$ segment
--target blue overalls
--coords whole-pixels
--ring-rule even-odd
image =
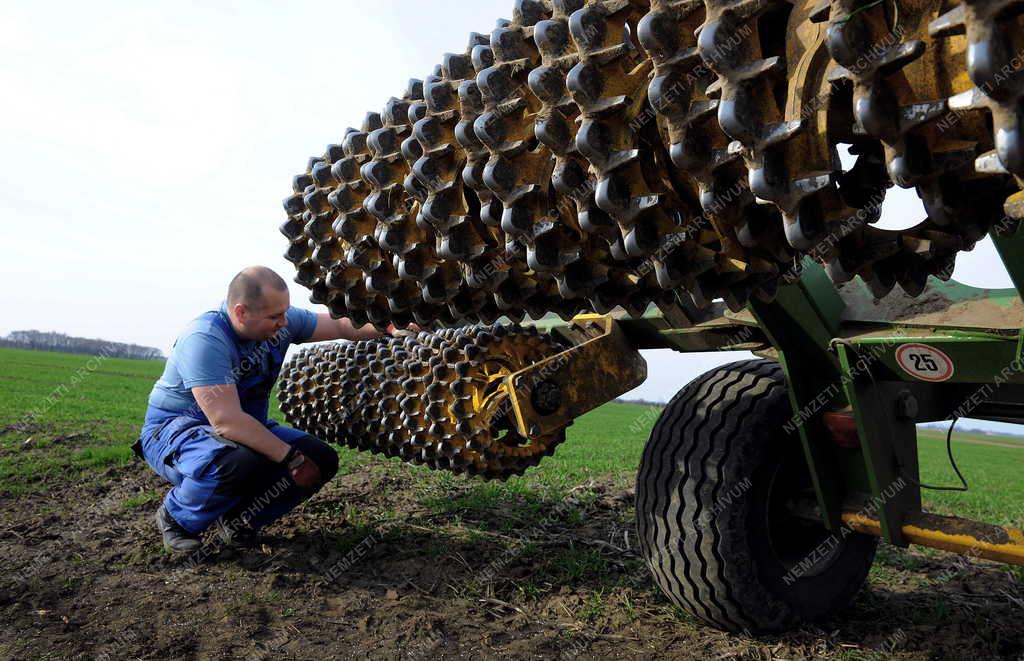
[[[246,447],[217,435],[198,405],[186,412],[170,411],[149,405],[139,441],[141,454],[152,469],[174,485],[165,498],[164,505],[171,516],[190,533],[198,534],[223,515],[229,519],[240,518],[256,529],[267,525],[292,509],[307,496],[291,479],[286,468]],[[295,446],[318,465],[325,483],[337,472],[337,454],[330,446],[302,431],[283,426],[268,418],[270,392],[284,362],[281,347],[273,342],[260,342],[246,354],[238,337],[224,313],[211,310],[200,317],[214,322],[233,343],[239,362],[236,385],[242,410],[261,422],[282,441]]]

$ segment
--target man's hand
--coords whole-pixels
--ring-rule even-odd
[[[373,326],[369,324],[356,328],[349,318],[333,319],[329,314],[321,313],[317,315],[317,325],[309,341],[314,342],[329,340],[349,340],[356,341],[361,340],[376,339],[390,335],[401,337],[405,335],[416,334],[422,330],[417,324],[411,323],[404,329],[395,329],[394,325],[390,325],[384,333],[379,331]]]
[[[410,323],[403,329],[399,329],[394,324],[390,324],[387,329],[387,334],[393,337],[401,337],[418,334],[422,330],[416,323]]]
[[[286,463],[291,479],[307,494],[311,494],[317,491],[323,484],[321,472],[316,464],[296,448],[292,447],[282,463]]]

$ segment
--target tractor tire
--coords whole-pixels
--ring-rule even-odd
[[[783,631],[805,621],[821,620],[848,605],[866,580],[877,546],[877,539],[845,529],[833,535],[821,523],[799,518],[787,510],[787,502],[812,488],[798,435],[783,428],[793,414],[780,364],[765,359],[735,362],[707,373],[684,387],[670,402],[655,425],[644,452],[637,479],[636,498],[637,529],[643,556],[657,583],[676,605],[718,629],[753,634]]]

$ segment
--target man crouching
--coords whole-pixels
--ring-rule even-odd
[[[244,269],[229,284],[227,299],[218,310],[207,311],[192,321],[175,342],[162,375],[151,392],[141,437],[134,447],[154,471],[173,484],[155,517],[166,550],[188,553],[200,548],[199,534],[214,524],[224,544],[248,548],[258,543],[258,532],[319,490],[338,470],[337,452],[320,439],[268,419],[270,392],[280,372],[286,351],[291,344],[341,339],[358,340],[382,336],[370,326],[356,330],[350,321],[291,307],[286,282],[269,268],[257,266]]]

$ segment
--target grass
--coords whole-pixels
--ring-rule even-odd
[[[17,493],[45,491],[51,482],[77,478],[106,466],[128,464],[132,456],[129,447],[138,435],[150,389],[163,370],[163,362],[109,358],[4,348],[0,350],[0,482],[0,491]]]
[[[1024,463],[1024,447],[1004,447],[958,442],[961,437],[955,433],[952,447],[954,457],[969,486],[968,492],[954,492],[925,490],[922,496],[926,509],[940,514],[961,516],[987,522],[1024,528],[1024,480],[1020,480],[1021,468]],[[943,435],[941,442],[933,441],[926,431],[918,447],[922,482],[934,486],[954,486],[960,483],[949,462]],[[992,437],[984,436],[985,440],[1014,445],[1019,440],[1011,437]]]
[[[163,362],[107,358],[102,360],[79,355],[0,348],[0,493],[44,492],[51,484],[86,477],[108,466],[126,465],[133,461],[129,447],[138,435],[149,391],[163,370]],[[629,485],[639,464],[643,446],[661,410],[657,407],[611,402],[576,420],[556,454],[523,477],[503,483],[484,483],[422,468],[400,468],[398,460],[385,460],[343,448],[340,452],[342,473],[372,462],[397,471],[413,470],[419,502],[433,513],[454,515],[497,531],[544,520],[565,489],[597,477]],[[955,435],[954,453],[972,489],[966,493],[924,491],[924,503],[932,511],[1024,527],[1024,481],[1018,478],[1024,455],[1024,440],[967,433]],[[941,430],[921,430],[920,459],[923,481],[930,484],[957,484],[947,458]],[[1022,448],[956,442],[962,439],[1018,445]],[[516,519],[493,514],[514,511]],[[125,503],[126,507],[141,506],[145,501]],[[281,417],[272,405],[272,415]]]
[[[547,568],[556,584],[562,584],[571,582],[576,583],[584,580],[603,577],[607,572],[607,559],[597,549],[572,547],[558,553],[550,562]]]
[[[588,624],[592,624],[598,620],[604,612],[605,608],[603,591],[599,590],[589,596],[578,613],[577,617]]]
[[[136,509],[144,507],[151,503],[157,502],[162,498],[162,494],[156,491],[148,491],[126,498],[122,503],[123,509]]]
[[[30,419],[31,411],[39,412],[41,420],[64,433],[73,433],[82,429],[81,421],[88,421],[93,425],[90,432],[110,439],[131,437],[141,424],[149,391],[163,369],[163,362],[112,358],[98,358],[80,355],[2,348],[0,354],[0,429]]]

